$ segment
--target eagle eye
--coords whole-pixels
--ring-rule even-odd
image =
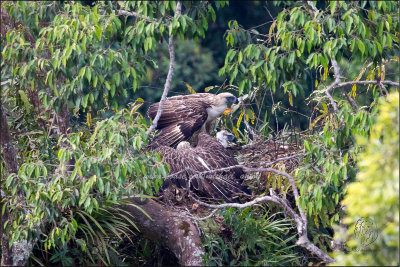
[[[236,104],[238,103],[238,99],[234,96],[229,96],[225,99],[227,99],[227,102],[231,103]]]

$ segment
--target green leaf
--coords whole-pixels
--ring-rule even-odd
[[[330,4],[330,8],[331,14],[332,16],[335,12],[336,8],[338,2],[336,1],[331,1]]]
[[[115,93],[115,89],[116,89],[115,85],[112,85],[110,91],[111,98],[112,97],[114,97]]]
[[[81,68],[78,75],[79,77],[83,77],[85,74],[86,66],[85,66]]]
[[[115,73],[113,76],[115,77],[113,77],[117,87],[118,85],[119,87],[120,81],[120,74],[119,73]]]
[[[87,77],[89,84],[91,80],[91,71],[89,67],[88,67],[86,71],[86,79]]]
[[[95,31],[97,39],[100,40],[102,32],[102,29],[98,26],[96,24],[96,28]]]
[[[105,81],[105,85],[108,90],[111,90],[111,87],[108,81]]]
[[[307,140],[304,140],[304,146],[306,151],[310,151],[310,146]]]
[[[86,96],[85,94],[84,100],[82,104],[82,107],[85,108],[86,108],[88,99],[89,98],[89,94],[87,94]]]
[[[388,21],[385,21],[385,25],[388,32],[390,32],[390,26]]]
[[[357,44],[360,51],[361,51],[362,55],[364,55],[365,50],[365,46],[363,42],[359,39],[358,38]]]

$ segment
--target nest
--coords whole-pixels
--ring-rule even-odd
[[[233,145],[228,148],[238,161],[239,164],[252,168],[265,168],[270,167],[291,174],[298,167],[300,162],[298,157],[294,157],[284,160],[278,161],[271,165],[271,163],[278,159],[292,156],[301,153],[302,147],[297,143],[297,138],[293,138],[293,135],[283,135],[279,137],[271,138],[264,140],[258,140],[244,146]],[[285,198],[292,198],[291,188],[286,178],[272,173],[264,172],[254,172],[252,173],[247,173],[245,178],[244,185],[251,190],[253,196],[261,195],[272,188],[279,194]],[[207,210],[206,208],[197,206],[196,202],[189,198],[187,190],[172,185],[160,191],[160,200],[169,206],[172,206],[178,209],[190,209],[196,213]],[[217,204],[211,200],[197,195],[195,192],[191,192],[202,202]],[[240,203],[249,199],[244,199],[241,196],[242,202],[237,199]]]
[[[270,167],[289,174],[293,173],[300,163],[298,157],[293,157],[288,159],[276,161],[277,159],[289,157],[301,153],[302,147],[298,143],[296,138],[292,135],[283,135],[281,136],[264,140],[258,140],[244,146],[235,146],[231,147],[232,152],[234,153],[239,164],[252,168],[265,168]],[[291,191],[288,181],[283,177],[267,172],[246,173],[245,185],[256,195],[262,194],[271,188],[274,189],[277,194],[283,194],[285,199],[287,192]],[[270,164],[275,161],[275,163]]]

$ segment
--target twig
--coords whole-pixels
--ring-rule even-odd
[[[340,73],[339,71],[340,69],[336,61],[333,58],[332,63],[335,73],[335,80],[325,91],[325,93],[328,97],[334,109],[335,113],[338,113],[338,109],[337,106],[329,92],[331,90],[335,88],[339,88],[344,87],[349,85],[360,84],[368,85],[370,84],[374,84],[378,85],[381,90],[386,94],[389,94],[383,85],[386,84],[394,86],[399,87],[399,83],[387,80],[388,81],[356,81],[340,82]],[[353,107],[357,107],[357,105],[354,99],[345,97],[347,98],[347,99]]]
[[[207,174],[223,171],[229,170],[235,168],[241,168],[245,172],[271,172],[286,177],[291,185],[293,192],[299,211],[301,217],[304,222],[307,223],[307,219],[304,213],[301,208],[298,200],[299,196],[299,195],[294,179],[291,175],[272,168],[252,168],[241,165],[234,165],[236,166],[232,166],[213,170],[201,172],[194,170],[190,168],[187,168],[177,173],[176,173],[172,175],[176,175],[181,172],[184,171],[190,170],[196,173],[197,173],[190,178],[188,184],[190,184],[191,180],[197,177],[197,176],[201,176]],[[238,205],[240,206],[231,206],[234,207],[241,207],[240,205],[244,205],[235,203],[233,204]],[[210,206],[208,207],[215,208],[214,206]],[[189,191],[188,189],[189,193],[190,195],[190,189]],[[190,186],[188,186],[189,190]],[[254,204],[256,203],[250,202]],[[247,206],[242,206],[245,207]]]
[[[384,81],[352,81],[340,83],[335,86],[335,88],[343,87],[348,85],[359,84],[378,84],[376,85],[382,84],[386,84],[394,86],[399,87],[399,83],[388,80]]]
[[[356,111],[358,110],[358,106],[353,98],[348,95],[347,93],[343,92],[343,94],[347,100]]]
[[[157,126],[159,120],[161,116],[163,109],[170,87],[173,74],[174,70],[175,58],[175,54],[173,42],[173,35],[171,34],[169,41],[168,47],[169,49],[170,60],[169,69],[166,81],[164,86],[164,90],[160,101],[157,113],[150,128],[146,131],[146,135],[149,135]],[[175,17],[181,14],[181,2],[178,1],[176,5],[175,13]]]

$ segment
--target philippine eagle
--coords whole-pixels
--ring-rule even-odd
[[[162,114],[157,124],[156,129],[160,130],[157,136],[152,141],[149,146],[153,149],[161,145],[175,148],[181,141],[189,140],[197,131],[201,130],[201,132],[209,132],[211,127],[211,123],[233,104],[237,104],[238,100],[233,94],[225,92],[217,95],[209,93],[200,93],[188,95],[176,96],[167,98],[163,107]],[[159,102],[151,105],[146,113],[153,121],[157,113],[159,105]]]
[[[166,146],[160,146],[153,150],[161,154],[162,160],[170,166],[170,170],[171,178],[164,181],[163,188],[167,187],[174,183],[178,188],[187,188],[188,180],[191,179],[191,185],[190,189],[207,198],[212,198],[218,200],[224,199],[225,201],[232,202],[235,194],[242,193],[250,193],[242,184],[244,172],[239,166],[228,170],[211,172],[214,170],[238,165],[236,159],[226,150],[227,140],[232,141],[235,137],[227,131],[221,131],[217,133],[217,137],[213,137],[208,134],[203,132],[199,133],[197,146],[193,147],[186,141],[179,143],[176,149]],[[205,172],[212,171],[205,174],[199,175],[199,172]]]

